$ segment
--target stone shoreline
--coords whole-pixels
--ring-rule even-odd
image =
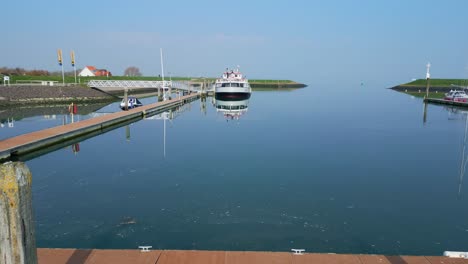
[[[425,86],[402,85],[398,85],[390,88],[388,88],[399,92],[424,92],[425,94],[426,88]],[[450,86],[430,86],[429,90],[432,94],[432,92],[443,93],[449,92],[450,90],[454,90],[457,88]]]
[[[261,88],[266,88],[285,89],[299,88],[303,88],[307,87],[307,85],[300,83],[269,83],[251,82],[250,85],[252,89]]]
[[[91,102],[95,103],[102,102],[111,102],[116,100],[116,98],[110,95],[94,89],[78,86],[18,86],[0,86],[0,107],[6,107],[16,105],[50,104],[54,105],[59,104],[67,104],[72,102],[77,103]]]

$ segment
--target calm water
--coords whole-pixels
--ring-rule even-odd
[[[155,248],[288,251],[292,248],[304,248],[309,252],[408,254],[441,254],[445,250],[468,250],[468,188],[466,183],[460,183],[460,166],[465,128],[465,113],[429,104],[427,124],[423,124],[423,106],[421,100],[376,86],[351,86],[332,85],[285,92],[254,92],[248,103],[248,111],[237,120],[228,120],[213,107],[210,98],[206,104],[206,114],[201,109],[201,102],[196,100],[172,121],[166,121],[166,141],[164,150],[164,120],[144,120],[80,143],[80,151],[75,154],[69,147],[26,162],[33,174],[33,193],[38,247],[116,248],[135,248],[139,245],[151,245]],[[1,138],[40,128],[61,124],[63,116],[53,119],[34,117],[15,122],[15,128],[0,127]],[[102,112],[118,111],[114,104],[97,111]],[[146,98],[146,104],[155,98]]]

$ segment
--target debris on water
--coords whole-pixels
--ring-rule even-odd
[[[125,217],[124,217],[121,221],[119,225],[121,226],[124,225],[131,225],[136,224],[136,222],[135,218],[134,218],[127,216]]]

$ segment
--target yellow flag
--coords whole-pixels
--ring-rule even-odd
[[[59,48],[57,52],[58,60],[59,64],[62,65],[62,50],[60,49]]]
[[[71,51],[71,63],[73,67],[75,64],[75,55],[74,51]]]

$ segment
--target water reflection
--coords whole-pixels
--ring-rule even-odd
[[[462,145],[462,154],[460,166],[459,186],[458,193],[458,195],[459,199],[461,195],[461,191],[463,180],[463,179],[465,172],[466,166],[468,162],[468,157],[465,157],[466,149],[467,130],[468,126],[468,121],[467,123],[468,117],[468,112],[466,111],[462,111],[465,119],[465,127]]]
[[[228,101],[221,100],[217,99],[214,99],[214,105],[218,113],[222,113],[226,119],[227,121],[232,120],[239,120],[241,116],[245,114],[246,113],[248,109],[249,99],[242,100]]]
[[[466,168],[468,161],[468,157],[466,147],[467,140],[468,122],[468,109],[463,108],[454,106],[445,106],[443,107],[448,113],[447,120],[464,120],[464,132],[461,147],[461,153],[459,173],[458,187],[458,191],[457,195],[460,200],[461,194],[462,190],[464,174],[465,174]],[[427,120],[427,113],[428,103],[424,103],[423,118],[423,124],[426,124]]]
[[[5,127],[10,128],[14,128],[14,121],[16,121],[12,118],[7,118],[7,120],[0,120],[0,128],[4,128]]]
[[[69,105],[46,106],[40,105],[38,106],[28,106],[12,107],[4,109],[0,109],[0,123],[5,124],[9,122],[18,121],[26,118],[42,116],[45,119],[56,119],[60,115],[68,115],[70,112]],[[108,103],[99,103],[95,104],[75,104],[76,108],[75,112],[71,111],[76,115],[87,115],[95,112],[108,105]]]

